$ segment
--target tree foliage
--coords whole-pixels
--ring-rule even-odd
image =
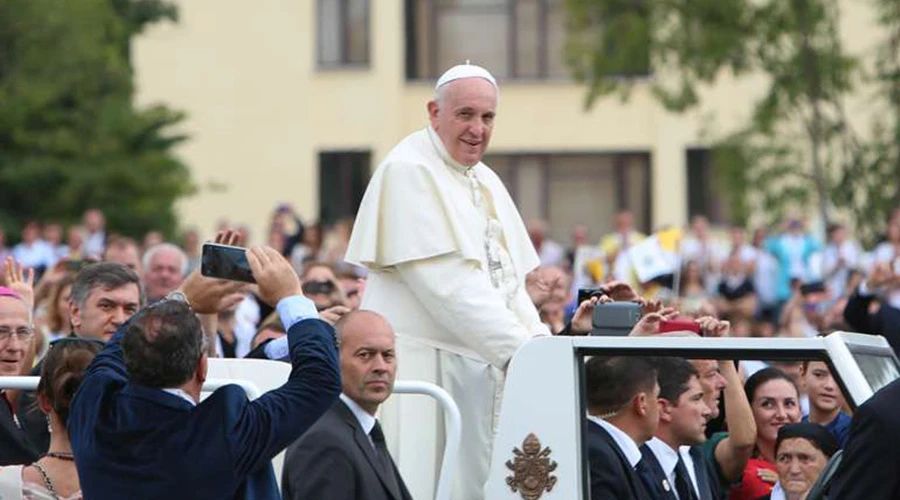
[[[568,0],[570,27],[566,58],[576,77],[588,86],[587,107],[599,96],[621,90],[625,96],[636,80],[620,77],[630,69],[621,59],[638,55],[651,62],[654,76],[646,83],[667,111],[682,112],[698,105],[702,86],[715,83],[722,74],[761,74],[767,81],[764,95],[754,103],[752,118],[741,129],[714,137],[714,162],[721,169],[737,223],[760,211],[775,219],[787,209],[805,207],[814,201],[823,219],[831,219],[833,209],[849,214],[866,235],[874,234],[891,204],[897,203],[896,180],[900,163],[896,150],[900,136],[900,8],[897,0],[866,0],[878,9],[880,23],[890,34],[877,55],[876,79],[883,90],[878,96],[892,112],[882,116],[873,136],[862,136],[853,129],[844,108],[846,99],[864,84],[866,54],[848,54],[840,37],[840,0]]]
[[[172,131],[185,115],[161,105],[138,110],[133,103],[133,73],[129,60],[130,39],[150,23],[176,17],[174,7],[158,0],[5,0],[0,3],[0,224],[13,231],[29,218],[73,222],[90,206],[105,210],[111,231],[137,236],[152,228],[171,234],[177,226],[173,203],[194,190],[187,168],[172,155],[172,147],[186,138]]]

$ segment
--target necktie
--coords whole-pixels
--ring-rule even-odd
[[[686,467],[680,453],[675,469],[675,487],[678,494],[679,500],[698,500],[693,487]]]
[[[385,443],[385,438],[380,424],[377,420],[369,435],[373,441],[378,461],[383,477],[388,484],[388,488],[393,492],[399,492],[399,486],[394,469],[394,467]]]

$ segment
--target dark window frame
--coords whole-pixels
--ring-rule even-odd
[[[540,218],[550,220],[550,176],[553,169],[552,158],[594,156],[613,156],[613,174],[616,185],[616,210],[631,209],[626,199],[628,191],[629,181],[626,172],[629,162],[625,160],[637,157],[645,160],[642,167],[647,181],[643,191],[644,202],[641,208],[646,215],[646,221],[636,221],[635,228],[647,234],[651,234],[653,227],[653,198],[652,194],[653,178],[653,157],[651,152],[639,150],[623,151],[551,151],[529,152],[491,152],[488,156],[486,163],[490,168],[490,157],[501,157],[507,160],[509,168],[509,181],[508,190],[515,203],[519,204],[518,181],[518,172],[519,164],[523,158],[536,158],[541,164],[543,193],[541,201]]]
[[[733,216],[730,212],[728,193],[721,189],[716,176],[716,167],[711,149],[702,147],[690,147],[685,150],[685,175],[687,183],[686,204],[689,219],[699,215],[707,217],[712,224],[725,225],[733,222]]]
[[[318,70],[345,69],[368,69],[371,64],[372,33],[371,24],[371,0],[317,0],[316,9],[316,65]],[[324,2],[336,2],[338,11],[341,46],[339,61],[326,61],[323,56],[324,34],[323,10]],[[363,2],[364,9],[365,39],[365,56],[364,61],[351,61],[350,48],[350,41],[349,4],[353,1]]]
[[[436,79],[445,68],[439,68],[438,63],[440,48],[438,29],[439,10],[447,10],[499,12],[505,10],[509,29],[507,35],[508,48],[505,59],[507,75],[502,78],[506,80],[548,82],[558,81],[565,82],[575,81],[571,76],[550,75],[549,54],[549,18],[553,9],[565,10],[565,2],[561,0],[534,0],[538,8],[537,23],[537,41],[538,51],[536,55],[537,75],[520,76],[519,64],[517,0],[506,0],[505,4],[491,5],[471,5],[453,6],[441,5],[441,0],[404,0],[404,11],[406,32],[404,45],[406,49],[406,80],[410,82],[426,81]],[[428,66],[420,68],[418,58],[421,44],[417,43],[420,34],[416,24],[416,9],[426,6],[428,30],[422,35],[428,37],[428,57],[423,66]]]
[[[319,221],[327,224],[336,222],[346,217],[355,217],[372,173],[372,149],[358,148],[356,149],[325,149],[317,151],[318,167]],[[338,189],[333,189],[325,192],[325,168],[336,168],[338,177]],[[326,195],[331,201],[336,197],[341,198],[335,202],[326,200]]]

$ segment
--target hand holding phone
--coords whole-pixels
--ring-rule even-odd
[[[256,283],[244,248],[213,243],[207,243],[202,246],[201,269],[201,274],[207,277],[251,283]]]

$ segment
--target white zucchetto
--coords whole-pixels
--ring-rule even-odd
[[[453,81],[466,78],[481,78],[490,82],[495,88],[499,89],[496,81],[492,74],[487,70],[479,66],[471,64],[467,60],[466,63],[454,66],[448,70],[438,79],[435,90]]]

